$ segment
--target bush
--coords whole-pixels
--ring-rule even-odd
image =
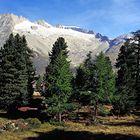
[[[26,119],[26,121],[30,126],[32,128],[39,128],[41,125],[41,121],[39,119],[35,118],[30,118]]]
[[[21,119],[19,119],[15,121],[10,121],[4,125],[4,130],[7,131],[13,131],[11,132],[18,131],[22,131],[29,130],[30,129],[28,124],[25,120]]]
[[[15,124],[16,129],[17,127],[16,131],[25,131],[30,129],[30,128],[27,122],[23,119],[18,119]]]
[[[29,130],[33,128],[37,128],[41,126],[41,122],[36,118],[31,118],[24,120],[25,119],[20,119],[6,122],[5,124],[1,125],[0,126],[0,132],[6,131],[15,132],[20,132]]]
[[[108,108],[104,106],[100,106],[99,109],[99,115],[104,116],[104,117],[110,115],[110,109],[108,109]]]

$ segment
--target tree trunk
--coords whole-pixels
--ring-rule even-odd
[[[63,122],[62,121],[62,114],[59,112],[58,116],[59,114],[59,123]]]
[[[80,106],[78,105],[76,117],[78,117],[75,119],[79,120],[79,114]]]
[[[94,107],[94,114],[93,119],[95,123],[97,119],[98,109],[98,104],[97,101]]]

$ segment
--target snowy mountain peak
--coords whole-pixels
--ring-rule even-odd
[[[53,26],[51,25],[47,22],[43,20],[39,20],[35,22],[33,22],[21,16],[17,16],[13,14],[4,14],[0,15],[0,48],[4,44],[8,37],[10,33],[14,33],[14,34],[18,33],[21,35],[25,35],[28,43],[28,46],[34,51],[35,57],[33,60],[36,67],[37,72],[40,73],[44,72],[46,65],[47,67],[48,61],[48,52],[50,52],[54,43],[57,39],[59,37],[64,37],[69,47],[68,46],[69,54],[69,59],[71,60],[71,64],[73,68],[79,65],[85,59],[86,55],[89,51],[92,51],[93,56],[97,55],[100,51],[106,52],[108,49],[108,54],[110,57],[112,53],[113,55],[111,60],[115,60],[117,55],[118,51],[116,51],[114,45],[116,46],[120,45],[124,40],[126,36],[123,36],[119,38],[116,38],[116,40],[109,40],[108,37],[104,36],[99,33],[95,33],[94,31],[85,29],[75,26],[67,26],[61,25]],[[114,58],[114,52],[117,52],[115,56]],[[113,45],[112,47],[109,46]]]
[[[44,20],[39,20],[35,22],[35,23],[43,26],[49,28],[53,26],[51,25],[47,22]]]
[[[112,40],[110,40],[110,49],[112,46],[116,46],[123,43],[128,39],[132,38],[134,36],[130,33],[128,34],[126,34],[119,36]]]
[[[22,16],[18,16],[14,14],[10,13],[12,14],[1,14],[0,16],[0,20],[2,20],[6,22],[8,21],[12,23],[13,25],[18,24],[24,21],[29,20],[27,19],[26,18]]]
[[[85,29],[77,26],[69,26],[59,25],[59,24],[55,27],[65,29],[71,29],[75,31],[76,31],[87,34],[95,35],[96,38],[100,39],[100,41],[104,42],[108,42],[109,44],[110,41],[108,37],[106,36],[101,35],[100,33],[96,33],[92,30]]]
[[[0,17],[0,48],[2,46],[8,37],[11,32],[13,32],[15,25],[16,25],[23,22],[23,21],[27,21],[27,19],[21,16],[17,16],[13,14],[1,14]]]

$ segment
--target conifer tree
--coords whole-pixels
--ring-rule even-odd
[[[17,78],[16,80],[15,77],[16,76],[18,72],[13,63],[15,59],[14,39],[14,36],[11,34],[3,47],[2,49],[1,47],[1,59],[0,63],[1,67],[0,89],[0,105],[1,109],[7,109],[12,105],[15,103],[15,99],[17,98],[19,94],[19,90]]]
[[[112,68],[111,63],[108,57],[104,57],[106,56],[101,52],[94,60],[91,58],[91,54],[90,52],[87,56],[87,58],[84,62],[83,67],[80,66],[77,72],[76,79],[76,84],[80,91],[82,88],[82,96],[83,94],[85,95],[83,99],[83,101],[87,101],[86,103],[89,105],[93,105],[94,107],[94,119],[96,122],[96,117],[99,105],[100,104],[112,104],[112,102],[115,90],[115,77]],[[80,96],[81,98],[81,93]]]
[[[79,67],[78,67],[75,80],[76,88],[82,90],[86,90],[86,86],[89,86],[86,84],[90,82],[90,79],[91,71],[93,67],[93,63],[92,60],[93,62],[91,55],[92,52],[89,52],[87,55],[87,57],[83,63],[82,65],[81,63]]]
[[[97,77],[98,83],[97,88],[97,92],[99,96],[100,96],[102,101],[100,102],[110,103],[111,105],[113,97],[115,89],[115,77],[113,72],[111,63],[109,57],[106,57],[103,53],[102,51],[96,58],[96,63]]]
[[[26,49],[23,45],[22,39],[19,35],[18,33],[14,38],[14,42],[15,54],[15,62],[14,62],[15,64],[14,65],[18,72],[17,74],[18,78],[17,76],[17,80],[19,83],[19,85],[18,85],[20,89],[19,94],[21,95],[17,98],[18,106],[19,106],[27,104],[27,100],[28,90],[27,91],[28,81],[27,68],[25,56],[26,56]]]
[[[120,114],[124,114],[129,112],[131,108],[135,107],[134,106],[134,103],[132,99],[134,96],[132,90],[133,90],[131,81],[131,76],[130,67],[128,67],[128,63],[127,63],[129,59],[128,60],[130,54],[132,54],[132,50],[130,48],[130,40],[129,40],[120,48],[120,52],[117,60],[116,66],[118,69],[116,83],[117,90],[116,93],[116,97],[114,99],[113,106],[114,104],[114,109],[115,113]],[[130,84],[131,83],[131,86]]]
[[[134,51],[133,58],[135,58],[135,60],[133,60],[132,73],[133,73],[132,78],[134,84],[133,87],[135,90],[135,94],[136,106],[139,107],[140,107],[140,30],[137,31],[133,33],[134,35],[134,39],[132,43],[132,48],[134,48]]]
[[[53,63],[58,56],[61,51],[63,50],[63,55],[66,55],[66,57],[68,53],[67,48],[68,47],[63,37],[59,37],[56,42],[55,42],[53,46],[52,51],[53,52],[49,53],[50,61],[50,63]]]
[[[23,38],[18,35],[14,36],[11,34],[3,47],[2,46],[1,53],[1,59],[0,63],[1,67],[1,71],[0,90],[1,94],[0,98],[1,108],[8,110],[16,109],[15,108],[15,107],[27,104],[28,102],[28,98],[30,93],[28,91],[28,85],[29,87],[28,78],[28,66],[26,56],[28,55],[27,50],[28,49],[23,40]],[[28,58],[28,62],[30,60],[29,56]]]
[[[106,57],[102,52],[96,57],[95,62],[95,69],[93,74],[93,78],[95,85],[94,84],[94,89],[93,93],[91,97],[91,104],[95,105],[94,106],[94,119],[96,122],[96,117],[100,103],[101,105],[108,104],[112,104],[113,96],[114,98],[115,88],[115,77],[114,72],[113,72],[111,63],[108,57]]]
[[[32,95],[34,90],[32,84],[32,82],[35,78],[35,68],[33,64],[32,59],[34,56],[33,55],[33,51],[28,47],[26,39],[24,35],[21,37],[23,43],[21,44],[24,46],[22,46],[24,49],[25,55],[24,55],[26,63],[27,70],[28,84],[27,88],[28,94],[28,98],[30,101],[30,99]]]
[[[94,63],[92,58],[91,55],[92,52],[89,52],[87,55],[87,57],[83,63],[81,64],[80,65],[77,69],[75,80],[75,89],[76,93],[75,91],[74,96],[81,105],[89,105],[90,101],[90,97],[91,95],[90,91],[94,88],[95,84],[93,80]]]
[[[51,55],[50,56],[50,63],[47,70],[46,77],[46,81],[48,85],[48,90],[49,92],[46,99],[46,102],[48,106],[47,111],[54,115],[58,118],[58,119],[60,123],[62,119],[61,117],[62,113],[64,113],[70,106],[69,99],[71,94],[72,88],[71,82],[72,80],[72,74],[70,70],[70,63],[67,59],[68,55],[67,56],[68,51],[66,50],[67,46],[64,39],[63,38],[59,38],[55,43],[52,50],[53,50]],[[56,48],[58,47],[61,47],[61,49]]]
[[[115,105],[114,103],[115,110],[118,110],[118,114],[123,114],[130,113],[135,107],[135,105],[139,106],[139,100],[140,82],[140,31],[139,31],[132,33],[134,34],[133,38],[127,40],[125,44],[121,47],[119,55],[117,60],[116,67],[118,68],[117,83],[117,92],[116,94],[117,98]]]

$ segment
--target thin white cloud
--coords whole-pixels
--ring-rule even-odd
[[[68,22],[69,22],[73,24],[78,25],[83,27],[88,26],[92,26],[93,28],[98,26],[99,30],[100,30],[105,33],[112,33],[112,34],[116,32],[116,35],[119,31],[121,32],[125,31],[126,28],[132,29],[132,27],[140,26],[140,15],[138,3],[138,0],[112,0],[108,5],[104,5],[107,7],[91,8],[86,10],[80,13],[78,13],[74,15],[71,17],[69,15]],[[85,4],[86,2],[86,0],[85,0]],[[79,0],[82,1],[84,0]],[[94,1],[96,0],[92,0]]]
[[[114,24],[127,24],[131,23],[138,22],[140,21],[140,14],[139,10],[136,5],[135,6],[134,0],[113,0],[113,3],[107,7],[105,7],[101,9],[89,9],[79,14],[74,15],[73,18],[77,20],[76,21],[80,22],[83,21],[83,23],[88,22],[90,21],[88,20],[94,20],[102,18],[103,19],[110,19],[110,22],[114,22]]]

